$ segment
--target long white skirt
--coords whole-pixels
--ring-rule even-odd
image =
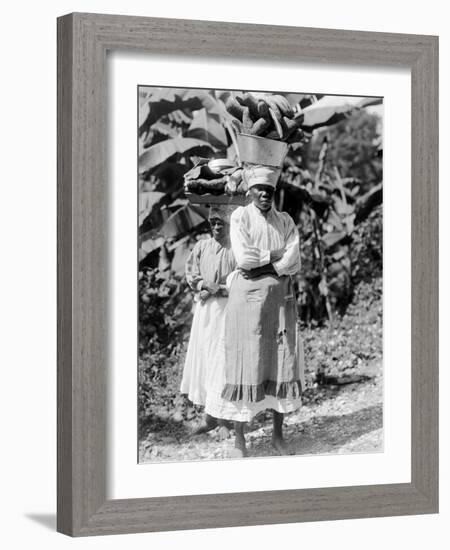
[[[214,370],[213,377],[208,380],[208,390],[206,394],[205,412],[217,418],[225,419],[233,421],[248,422],[252,420],[258,413],[267,409],[272,409],[282,413],[289,413],[294,411],[301,407],[302,402],[301,397],[294,399],[278,399],[274,396],[266,395],[263,400],[256,402],[232,401],[224,400],[221,396],[225,383],[225,327],[223,326],[222,332],[217,334],[217,343],[216,352],[214,360]],[[301,381],[302,388],[305,389],[304,364],[305,366],[304,357],[303,342],[297,328],[297,340],[296,344],[298,357],[299,377]]]
[[[225,308],[228,298],[211,296],[205,303],[197,302],[195,308],[180,390],[182,394],[187,394],[190,401],[198,405],[204,405],[213,380],[221,375],[216,373],[217,365],[216,359],[218,342],[222,339],[225,326]]]
[[[197,302],[195,308],[180,390],[182,394],[187,394],[190,401],[198,405],[204,405],[206,413],[218,418],[234,421],[249,422],[260,412],[267,409],[273,409],[282,413],[288,413],[298,409],[301,405],[301,398],[295,399],[278,399],[272,396],[267,396],[261,401],[250,403],[241,401],[233,402],[224,400],[221,396],[225,383],[225,310],[228,298],[220,297],[212,297],[204,303]],[[304,361],[302,341],[298,333],[298,345],[300,378],[304,389]]]

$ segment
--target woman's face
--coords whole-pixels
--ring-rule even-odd
[[[258,184],[253,186],[249,190],[249,195],[254,205],[259,209],[263,211],[267,211],[271,208],[275,190],[272,186],[263,184]]]
[[[223,240],[227,235],[227,225],[222,219],[215,217],[209,218],[209,221],[213,238],[217,240]]]

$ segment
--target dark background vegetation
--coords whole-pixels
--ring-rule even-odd
[[[305,111],[303,140],[292,145],[285,162],[275,199],[277,209],[288,211],[300,228],[302,269],[296,281],[299,310],[305,342],[308,387],[306,399],[328,384],[344,382],[361,371],[361,365],[381,358],[382,238],[382,119],[366,106],[380,102],[361,99],[359,106],[336,103],[335,108],[318,108],[327,97],[297,94],[286,94],[299,113]],[[224,106],[229,91],[163,89],[142,87],[139,91],[140,111],[139,132],[139,412],[141,431],[148,425],[170,431],[170,426],[197,420],[199,410],[187,402],[178,392],[192,316],[192,295],[184,280],[184,262],[194,243],[208,232],[206,207],[188,203],[183,191],[183,176],[200,158],[235,158],[231,119]]]

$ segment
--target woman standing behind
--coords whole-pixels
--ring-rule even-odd
[[[225,316],[225,308],[227,301],[227,293],[225,284],[227,276],[234,270],[236,265],[231,248],[229,236],[229,223],[231,208],[224,206],[219,207],[211,207],[209,215],[212,237],[200,240],[196,243],[186,263],[186,276],[188,284],[195,294],[195,308],[184,368],[180,391],[188,396],[189,400],[198,405],[205,405],[209,388],[216,375],[215,369],[217,365],[215,358],[217,343],[224,330]],[[194,434],[203,433],[212,429],[217,426],[217,419],[206,413],[204,419]]]

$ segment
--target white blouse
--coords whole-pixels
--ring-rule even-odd
[[[230,223],[230,236],[232,249],[238,266],[247,271],[270,263],[270,252],[284,247],[285,251],[281,259],[273,263],[274,268],[279,276],[296,274],[300,269],[299,234],[293,219],[285,212],[279,212],[272,207],[268,214],[264,214],[252,203],[244,207],[239,207],[232,213]]]

